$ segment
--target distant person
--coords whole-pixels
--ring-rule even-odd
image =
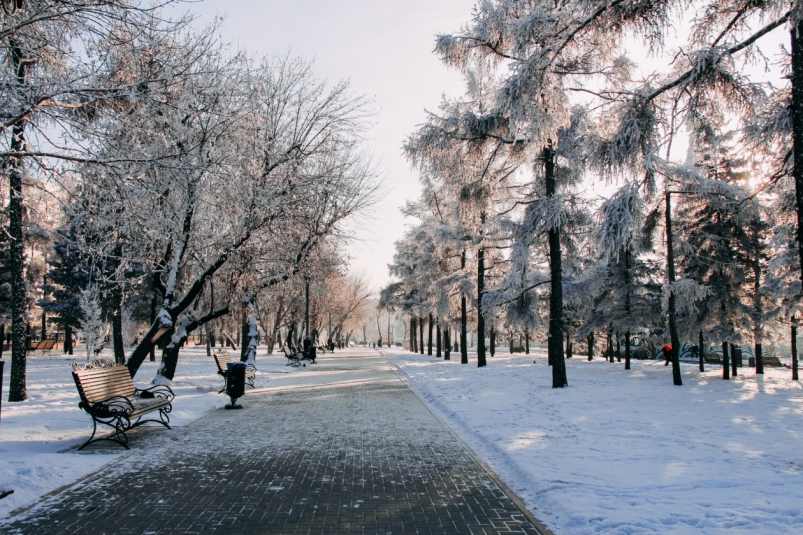
[[[668,366],[670,362],[671,358],[672,347],[670,345],[666,345],[663,349],[665,361],[665,366]]]

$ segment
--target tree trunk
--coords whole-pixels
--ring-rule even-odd
[[[612,333],[610,329],[606,332],[606,361],[613,363],[614,361],[613,348],[612,337]]]
[[[722,349],[723,379],[728,381],[730,378],[730,369],[728,347],[728,342],[722,342]]]
[[[731,358],[732,376],[734,377],[738,376],[738,365],[736,355],[736,350],[734,345],[730,343]]]
[[[792,117],[793,163],[793,175],[795,183],[795,190],[797,225],[797,241],[800,265],[800,277],[803,282],[803,22],[798,22],[791,30],[791,59],[792,71],[791,75],[792,99],[790,108]]]
[[[214,280],[210,279],[209,283],[210,295],[210,310],[215,310],[215,293]],[[212,335],[211,337],[210,344],[211,348],[215,348],[215,322],[210,322],[207,326],[207,332],[208,334],[211,328]]]
[[[157,298],[154,291],[151,299],[150,318],[150,322],[152,326],[155,323],[156,319],[156,314]],[[156,348],[155,345],[151,345],[149,355],[149,359],[151,362],[155,362],[155,352]],[[211,344],[214,348],[214,339]]]
[[[485,260],[484,249],[480,248],[478,251],[477,284],[477,349],[478,367],[483,367],[487,365],[485,346],[485,321],[482,312],[482,302],[484,291],[484,282]]]
[[[593,332],[588,335],[587,344],[587,351],[588,351],[587,355],[588,361],[592,361],[593,359],[594,336],[594,333]]]
[[[442,334],[440,322],[437,323],[436,340],[436,358],[441,358],[442,354]]]
[[[113,309],[112,312],[112,328],[113,348],[116,364],[121,365],[125,363],[125,352],[122,328],[122,320],[123,294],[122,290],[117,283],[112,290]]]
[[[566,358],[570,360],[573,356],[572,351],[573,353],[573,349],[570,335],[568,332],[566,335]]]
[[[246,306],[243,307],[245,310],[244,314],[247,318],[244,326],[247,328],[243,330],[243,338],[241,362],[245,362],[250,364],[255,365],[256,350],[258,346],[259,332],[253,300],[249,300]]]
[[[65,340],[64,338],[63,352],[72,355],[72,326],[66,321],[64,321],[64,334]]]
[[[157,375],[163,377],[172,381],[174,377],[177,366],[178,356],[180,349],[178,345],[169,345],[162,352],[162,360]]]
[[[243,306],[242,313],[242,318],[241,322],[240,335],[238,335],[238,345],[242,339],[242,343],[240,349],[240,358],[241,362],[245,362],[246,358],[246,353],[248,349],[249,341],[249,328],[247,311],[246,306]]]
[[[159,377],[172,381],[174,378],[180,350],[186,342],[192,332],[199,327],[217,318],[225,315],[229,313],[228,306],[224,308],[210,313],[185,325],[183,337],[174,336],[169,332],[163,336],[167,338],[168,342],[162,352],[162,360],[153,383],[159,383]]]
[[[8,234],[10,238],[11,312],[12,333],[11,364],[8,402],[23,401],[27,399],[26,376],[26,366],[27,348],[25,332],[25,308],[26,282],[24,276],[24,241],[22,228],[23,208],[21,163],[18,158],[9,158],[6,163],[11,169],[9,176],[10,189]],[[12,133],[11,151],[17,151],[23,148],[24,139],[22,123],[13,126]]]
[[[792,369],[792,380],[799,380],[798,372],[797,343],[797,327],[796,322],[793,317],[791,328],[791,343]]]
[[[528,355],[530,354],[529,336],[529,332],[526,328],[524,332],[525,336],[525,354]]]
[[[763,317],[762,302],[760,293],[761,271],[761,261],[762,245],[757,230],[752,235],[755,252],[755,257],[753,261],[754,287],[754,342],[755,374],[764,374],[763,358],[762,351],[762,323]]]
[[[621,364],[620,337],[618,331],[615,336],[616,340],[616,354],[617,362]]]
[[[46,323],[47,317],[46,312],[43,307],[42,311],[41,322],[42,322],[41,329],[41,338],[39,338],[43,341],[47,339],[47,332]],[[45,285],[46,283],[46,276],[45,278]]]
[[[562,254],[560,241],[561,227],[549,228],[549,259],[551,280],[550,285],[550,310],[548,344],[548,352],[552,367],[552,388],[558,388],[568,386],[567,377],[562,345],[564,325],[563,315],[562,276]],[[543,150],[543,157],[545,164],[545,188],[547,197],[553,197],[556,193],[556,181],[554,171],[554,153],[551,144]]]
[[[676,305],[674,293],[670,292],[668,302],[668,319],[672,349],[671,352],[673,384],[677,386],[682,386],[682,381],[679,359],[680,344],[676,321]],[[671,204],[670,193],[667,189],[665,192],[665,223],[668,277],[668,281],[670,285],[675,282],[675,272],[673,250],[673,239],[671,213]]]
[[[4,163],[9,174],[8,236],[10,240],[11,317],[12,329],[12,353],[8,402],[23,401],[27,399],[26,375],[26,360],[28,348],[25,333],[25,312],[26,282],[24,276],[24,239],[22,227],[23,219],[22,162],[19,156],[9,156]],[[22,50],[13,35],[9,39],[9,56],[17,81],[20,85],[27,86],[27,67]],[[24,126],[26,122],[21,120],[12,125],[11,134],[10,152],[23,151],[25,146]]]
[[[410,322],[410,348],[409,348],[411,352],[416,352],[416,334],[415,317],[411,315]]]
[[[495,356],[496,334],[495,330],[493,326],[492,325],[490,329],[489,340],[489,345],[490,343],[489,350],[490,356],[493,357]]]
[[[422,356],[425,352],[424,337],[424,332],[425,322],[423,316],[419,318],[419,352]]]
[[[428,320],[428,355],[432,357],[433,351],[433,316],[430,312]]]
[[[448,324],[444,327],[444,360],[450,360],[451,345],[450,332],[450,328]]]
[[[699,332],[698,352],[699,364],[699,371],[704,373],[705,369],[704,362],[705,362],[704,349],[704,341],[703,332],[701,329]]]
[[[625,334],[625,370],[631,370],[631,345],[630,331],[628,330]]]
[[[465,294],[461,298],[461,325],[460,342],[461,364],[468,364],[467,345],[467,304]],[[461,262],[461,268],[465,268],[466,258],[465,249],[462,253]]]
[[[5,341],[5,324],[1,323],[0,324],[0,359],[2,359],[3,353],[3,349]]]
[[[764,374],[763,363],[763,348],[761,343],[756,343],[754,349],[754,354],[756,365],[756,369],[755,374]]]

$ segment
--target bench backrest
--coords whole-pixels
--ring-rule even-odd
[[[42,348],[45,350],[51,350],[55,347],[56,341],[54,340],[48,340],[50,341],[46,341],[45,346]]]
[[[114,366],[106,368],[96,368],[74,371],[73,375],[80,394],[83,400],[91,404],[103,401],[114,396],[132,396],[136,390],[127,366]]]
[[[231,355],[228,351],[220,351],[213,354],[220,372],[227,372],[227,363],[233,362]]]

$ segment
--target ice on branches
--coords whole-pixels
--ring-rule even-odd
[[[665,285],[662,297],[662,306],[664,310],[668,309],[669,296],[674,295],[678,312],[683,313],[692,313],[697,311],[696,303],[705,299],[711,292],[710,288],[688,278],[682,278],[670,284]]]

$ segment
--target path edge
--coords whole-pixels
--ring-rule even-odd
[[[386,361],[390,367],[400,380],[416,397],[461,446],[474,461],[492,480],[512,502],[516,507],[536,529],[540,535],[555,535],[544,523],[537,519],[533,513],[527,507],[523,500],[495,473],[491,467],[478,456],[465,440],[460,437],[433,409],[412,387],[396,364],[392,362],[382,353],[377,351]]]

